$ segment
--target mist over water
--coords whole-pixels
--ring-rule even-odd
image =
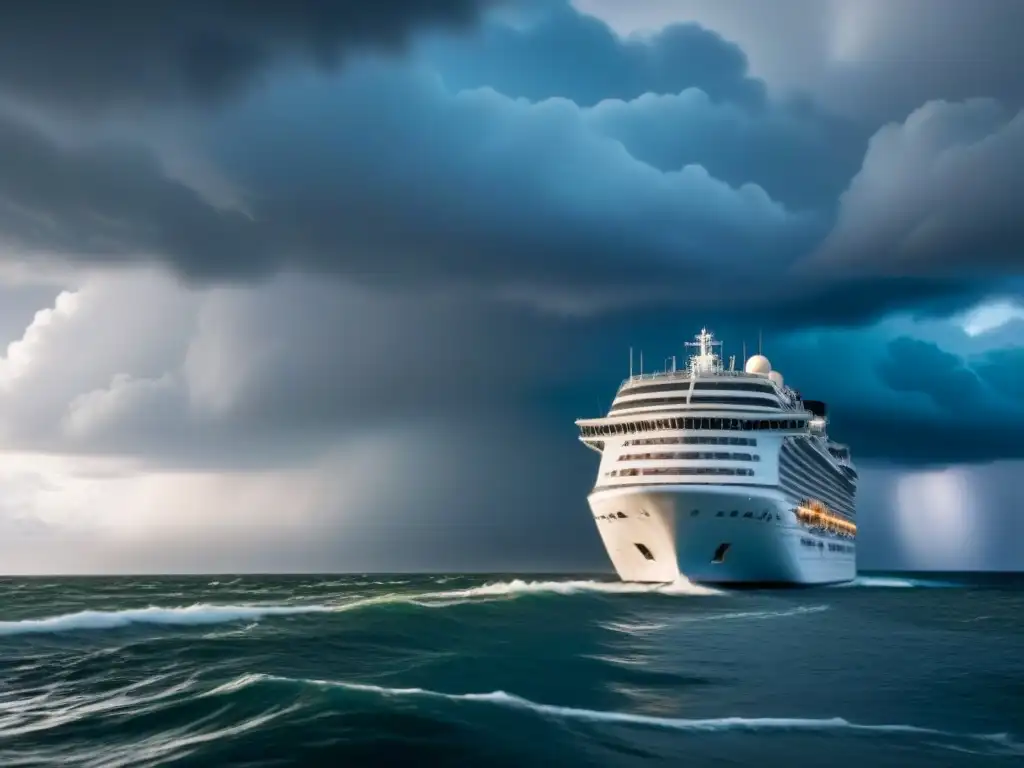
[[[1024,584],[994,580],[981,584],[954,578],[863,576],[850,586],[775,592],[729,592],[688,584],[652,587],[584,577],[370,576],[0,579],[0,765],[297,765],[680,765],[751,764],[913,766],[1012,765],[1024,759]]]

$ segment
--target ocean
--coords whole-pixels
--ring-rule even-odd
[[[713,591],[684,583],[662,588],[619,584],[607,576],[348,575],[0,579],[0,766],[712,766],[990,766],[1024,764],[1024,582],[1018,579],[941,576],[863,576],[850,586],[779,591]]]

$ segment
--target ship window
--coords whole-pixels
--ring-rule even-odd
[[[648,398],[615,402],[610,410],[612,412],[628,409],[645,408],[653,406],[723,405],[755,406],[769,408],[778,408],[780,404],[776,398],[729,396],[696,397],[689,399],[684,396],[674,397]]]
[[[690,517],[695,517],[699,515],[700,511],[699,509],[693,509],[695,510],[691,510]]]
[[[724,511],[719,511],[716,513],[716,517],[723,517],[724,515]]]
[[[637,548],[646,559],[652,561],[655,559],[653,555],[649,549],[645,545],[641,543],[634,543]]]
[[[737,391],[760,392],[770,394],[774,394],[775,390],[769,383],[754,382],[722,381],[699,381],[694,383],[694,390],[722,390]]]
[[[730,514],[730,517],[734,518],[738,516],[738,512],[737,510],[733,510]]]
[[[620,510],[617,514],[617,518],[624,519],[628,516]]]
[[[753,514],[751,511],[747,511],[749,512],[744,513],[743,518],[752,518]]]

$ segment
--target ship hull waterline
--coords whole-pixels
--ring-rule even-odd
[[[791,504],[777,488],[761,486],[680,484],[656,487],[641,486],[593,491],[587,498],[605,548],[619,578],[626,582],[670,583],[682,576],[693,582],[736,587],[829,585],[852,581],[856,576],[855,541],[803,526],[797,521]]]

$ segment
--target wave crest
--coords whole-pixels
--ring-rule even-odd
[[[837,586],[842,588],[930,588],[951,587],[956,585],[945,582],[910,578],[879,576],[859,576],[852,581]]]
[[[0,621],[0,635],[58,632],[123,628],[135,624],[172,625],[204,625],[246,620],[252,621],[269,616],[329,611],[328,606],[276,606],[196,604],[190,606],[174,607],[151,607],[109,611],[87,610],[45,618],[10,621]]]
[[[410,605],[428,608],[442,608],[462,604],[511,599],[526,595],[625,594],[654,594],[672,596],[709,595],[717,592],[683,580],[670,584],[658,585],[592,581],[525,581],[517,579],[507,582],[498,582],[456,590],[415,593],[391,593],[331,604],[251,605],[224,605],[201,603],[189,606],[167,607],[154,606],[116,610],[86,610],[49,617],[0,622],[0,636],[23,634],[115,629],[136,625],[191,626],[258,620],[266,617],[323,613],[338,613],[385,605]]]
[[[792,730],[814,731],[847,730],[878,733],[926,735],[986,742],[1015,754],[1024,754],[1024,744],[1017,742],[1007,733],[989,734],[965,734],[906,724],[871,724],[855,723],[840,717],[825,718],[729,717],[695,719],[646,715],[606,710],[595,710],[538,703],[523,697],[500,690],[483,693],[446,693],[420,688],[392,688],[368,684],[329,680],[293,678],[261,674],[247,674],[207,692],[206,696],[222,695],[260,684],[312,686],[373,694],[385,697],[420,697],[452,701],[485,703],[507,708],[529,711],[539,715],[553,718],[700,732]]]

